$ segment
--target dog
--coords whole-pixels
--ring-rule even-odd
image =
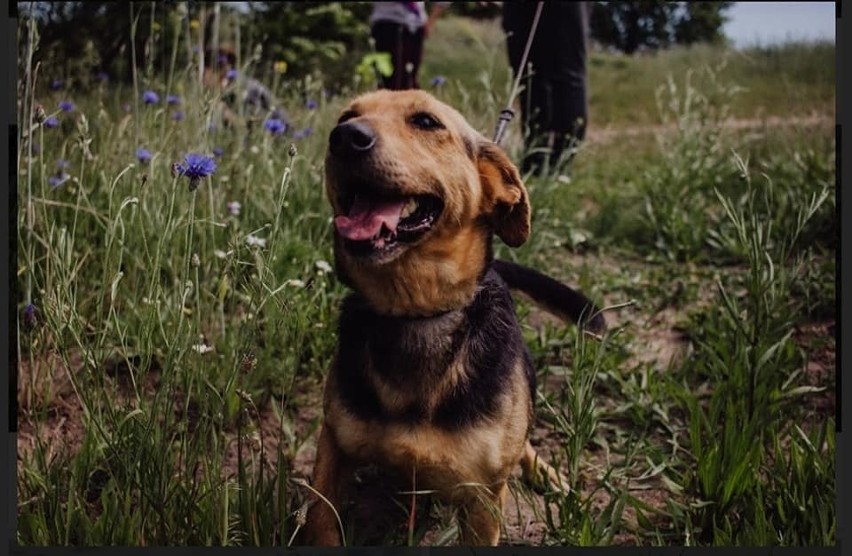
[[[417,489],[431,489],[458,506],[461,545],[497,545],[500,535],[501,512],[511,472],[520,462],[524,478],[534,484],[558,484],[563,480],[554,469],[538,458],[527,437],[533,418],[536,375],[518,323],[510,288],[520,290],[558,315],[582,323],[587,329],[600,332],[606,327],[604,319],[588,299],[558,281],[514,263],[492,260],[492,235],[514,248],[524,243],[530,234],[530,202],[519,172],[503,150],[473,129],[461,114],[424,91],[377,91],[358,97],[347,106],[330,134],[325,166],[325,190],[334,215],[334,258],[336,275],[354,291],[342,302],[339,320],[339,345],[324,388],[324,420],[319,432],[311,498],[303,533],[308,544],[339,545],[342,539],[336,509],[346,500],[354,469],[373,462],[415,478]]]

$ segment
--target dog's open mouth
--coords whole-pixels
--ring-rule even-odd
[[[351,252],[358,255],[369,255],[386,253],[401,245],[415,241],[432,228],[443,208],[442,200],[430,195],[402,196],[383,196],[358,194],[344,202],[344,214],[335,217],[334,222],[337,231],[344,239]]]

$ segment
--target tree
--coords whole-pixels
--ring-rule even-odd
[[[599,1],[593,3],[590,25],[591,37],[604,45],[613,47],[629,55],[642,48],[658,49],[668,47],[674,44],[692,44],[698,42],[717,42],[724,39],[721,29],[728,18],[723,14],[734,3],[721,1],[701,2],[672,2],[660,0],[641,0],[637,1]]]
[[[261,60],[269,64],[278,61],[286,62],[288,75],[301,76],[322,67],[324,74],[333,78],[345,73],[350,74],[360,58],[367,50],[370,33],[368,22],[371,6],[369,2],[252,2],[248,28],[249,42],[263,45]]]

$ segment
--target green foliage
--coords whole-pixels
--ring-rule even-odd
[[[774,231],[771,216],[776,209],[772,196],[762,195],[746,177],[744,195],[737,201],[719,195],[719,199],[748,265],[747,273],[739,280],[729,279],[718,283],[720,302],[695,329],[697,352],[682,368],[684,381],[678,394],[687,413],[690,455],[695,459],[684,471],[684,484],[701,503],[690,508],[701,542],[717,544],[755,542],[750,537],[757,534],[762,542],[780,542],[788,537],[788,520],[779,516],[774,530],[770,524],[784,507],[755,508],[753,501],[777,495],[762,479],[771,452],[776,459],[784,456],[778,450],[777,438],[786,432],[788,420],[805,395],[818,390],[795,382],[804,363],[791,338],[793,325],[800,310],[800,302],[788,295],[793,283],[799,279],[799,265],[786,263],[792,258],[791,248],[826,197],[799,199],[796,226]],[[804,523],[797,531],[825,543],[833,540],[825,535],[825,521]],[[703,403],[693,395],[694,385],[704,382],[713,386],[709,399]],[[736,287],[745,289],[743,294],[735,296],[729,292]],[[748,172],[742,160],[738,159],[741,172],[747,176]],[[819,526],[819,532],[808,529]]]
[[[261,62],[269,65],[279,60],[286,61],[289,71],[298,78],[322,68],[324,76],[332,83],[343,80],[356,65],[359,59],[368,49],[369,30],[368,21],[371,6],[370,2],[266,2],[259,5],[250,15],[248,21],[250,40],[265,45],[261,54]]]
[[[687,45],[700,42],[717,42],[723,39],[722,28],[726,20],[723,12],[731,7],[732,2],[668,2],[659,0],[655,1],[616,2],[597,1],[593,3],[590,26],[591,37],[606,46],[610,46],[627,54],[631,54],[642,48],[653,49],[665,48],[675,44]]]

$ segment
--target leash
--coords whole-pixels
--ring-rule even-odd
[[[511,107],[520,86],[520,82],[537,28],[543,7],[544,1],[538,1],[536,11],[529,32],[527,42],[524,50],[519,68],[518,74],[515,78],[513,88],[509,97],[507,106],[500,113],[493,140],[494,144],[499,144],[502,140],[508,125],[516,113]]]

